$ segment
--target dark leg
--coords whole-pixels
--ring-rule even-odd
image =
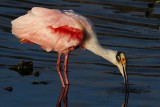
[[[61,66],[60,65],[61,59],[61,55],[62,54],[58,53],[57,66],[57,70],[61,81],[62,87],[65,87],[65,85],[61,71]]]
[[[67,84],[69,84],[68,73],[68,63],[69,53],[70,52],[66,53],[64,63],[64,75],[66,83]]]

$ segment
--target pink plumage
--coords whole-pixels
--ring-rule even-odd
[[[12,21],[12,33],[19,39],[21,43],[38,44],[42,48],[49,52],[53,50],[58,52],[57,69],[62,85],[62,87],[65,87],[65,84],[69,84],[67,68],[68,62],[69,53],[75,49],[79,47],[87,48],[83,45],[85,44],[86,47],[87,45],[86,41],[92,38],[93,41],[96,41],[96,37],[97,36],[91,35],[94,34],[91,23],[90,23],[88,19],[76,13],[72,10],[66,10],[62,11],[55,9],[50,9],[39,7],[33,7],[28,13]],[[60,64],[61,60],[61,54],[65,54],[64,65],[64,76],[62,76]],[[88,47],[92,48],[92,44],[89,44]],[[91,34],[89,34],[90,31]]]
[[[12,33],[18,38],[19,38],[22,43],[32,43],[40,45],[41,47],[47,51],[55,50],[56,51],[61,53],[65,53],[69,48],[73,47],[77,47],[83,42],[84,36],[84,28],[82,24],[79,20],[79,19],[74,17],[71,15],[65,13],[65,11],[62,11],[54,9],[50,9],[39,7],[34,7],[25,15],[22,16],[12,21]]]
[[[124,53],[113,50],[103,48],[99,43],[97,39],[96,33],[94,32],[94,28],[90,20],[83,16],[76,13],[72,10],[65,10],[61,11],[56,9],[50,9],[39,7],[33,7],[27,14],[20,17],[12,21],[12,33],[18,38],[19,38],[21,43],[24,43],[37,44],[47,51],[49,51],[53,50],[58,52],[57,66],[57,70],[61,81],[62,87],[65,87],[65,83],[67,86],[69,83],[67,68],[68,66],[69,53],[75,49],[79,47],[82,47],[104,58],[109,61],[115,65],[119,68],[120,72],[124,78],[125,84],[128,84],[128,79],[126,69],[126,59]],[[65,53],[64,64],[64,72],[62,77],[62,74],[60,65],[61,61],[61,55]],[[128,86],[125,88],[128,89]]]

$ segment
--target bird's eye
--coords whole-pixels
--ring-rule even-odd
[[[116,56],[117,63],[118,62],[122,61],[121,60],[121,52],[118,52]]]

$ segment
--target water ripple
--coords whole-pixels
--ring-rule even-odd
[[[42,0],[2,0],[0,3],[0,60],[1,58],[0,67],[1,79],[5,78],[5,76],[14,78],[15,81],[18,78],[7,69],[11,66],[23,60],[29,60],[33,61],[35,70],[44,71],[44,70],[55,71],[51,73],[55,73],[57,57],[57,52],[52,52],[48,53],[43,50],[38,46],[34,45],[20,44],[18,40],[11,33],[11,20],[23,15],[30,9],[35,6],[40,6],[49,8],[68,9],[72,9],[85,16],[91,19],[94,23],[98,38],[100,42],[104,47],[121,51],[125,52],[127,56],[128,60],[128,73],[131,78],[131,82],[136,82],[140,84],[151,84],[152,88],[138,87],[133,87],[131,93],[141,94],[145,93],[149,96],[156,96],[159,89],[158,84],[157,87],[155,81],[159,81],[160,73],[159,75],[160,63],[160,21],[160,3],[152,2],[152,0],[97,0],[50,0],[46,1]],[[96,89],[103,88],[103,92],[106,82],[106,77],[109,80],[107,86],[109,89],[108,85],[114,85],[120,81],[120,74],[116,68],[115,70],[115,66],[103,59],[89,52],[84,50],[79,49],[71,53],[71,57],[70,61],[69,71],[73,71],[71,74],[72,80],[74,80],[72,89],[75,83],[81,84],[86,87],[91,86]],[[41,73],[47,77],[45,79],[50,77],[50,72]],[[117,91],[124,91],[120,88],[114,88],[112,92]],[[96,82],[99,81],[101,82],[96,83],[96,87],[88,81]],[[94,89],[89,88],[89,91],[82,89],[85,93],[87,93]],[[93,92],[91,96],[95,95],[96,92]],[[153,103],[149,98],[151,105]],[[115,81],[114,77],[118,77]],[[77,79],[81,80],[79,83]],[[105,97],[111,95],[107,94]],[[88,105],[88,98],[86,103]],[[9,81],[8,77],[6,81]],[[143,98],[147,98],[145,95]],[[90,83],[89,85],[85,83]],[[158,99],[153,97],[153,99]],[[30,96],[27,96],[28,99]],[[20,81],[16,81],[16,83]],[[151,95],[155,93],[155,95]],[[104,95],[100,97],[104,97]]]

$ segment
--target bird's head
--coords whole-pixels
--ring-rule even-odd
[[[116,64],[120,71],[120,72],[122,75],[124,79],[124,82],[127,87],[125,88],[128,88],[128,77],[127,73],[126,68],[127,61],[124,53],[120,52],[117,52],[116,57]]]

